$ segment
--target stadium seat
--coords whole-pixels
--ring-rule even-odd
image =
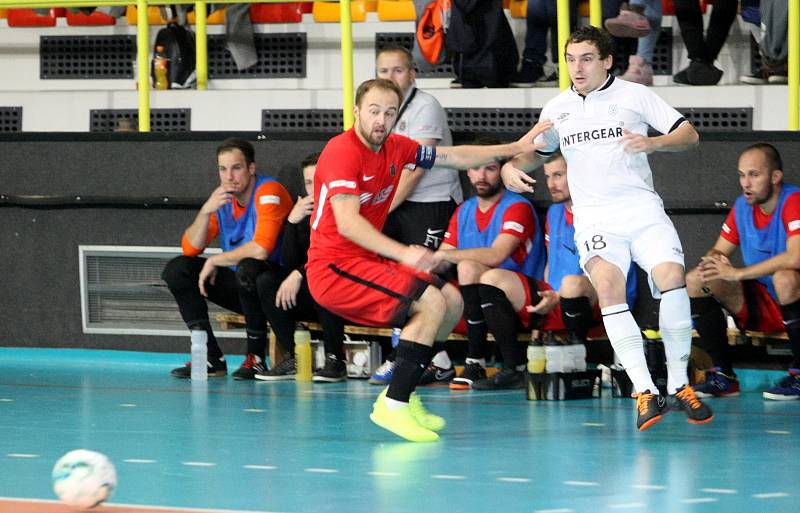
[[[0,19],[6,19],[7,17],[7,9],[0,9]]]
[[[7,18],[9,27],[52,27],[56,25],[56,18],[59,16],[64,16],[64,9],[55,9],[50,9],[49,15],[40,15],[32,9],[8,9]]]
[[[668,16],[675,16],[675,9],[674,0],[663,0],[663,15]],[[707,9],[707,6],[713,4],[713,0],[700,0],[701,12],[705,14]]]
[[[527,0],[510,0],[509,8],[509,12],[512,18],[526,18],[527,14]]]
[[[416,12],[413,0],[378,0],[377,5],[377,11],[378,19],[382,21],[416,21]]]
[[[152,6],[148,8],[148,25],[163,25],[167,24],[169,20],[164,19],[161,15],[161,11],[159,7]],[[128,6],[126,13],[126,17],[129,25],[137,25],[137,8],[134,6]]]
[[[336,23],[340,22],[340,7],[339,2],[330,2],[314,1],[312,12],[314,21],[323,23],[330,22]],[[364,22],[366,19],[366,9],[365,0],[352,0],[351,5],[351,18],[352,22]]]
[[[220,25],[225,23],[226,9],[222,8],[215,11],[207,15],[207,19],[206,23],[209,25]],[[194,11],[192,11],[187,14],[187,19],[188,23],[192,24],[196,24],[196,15]]]
[[[270,4],[262,3],[251,4],[250,11],[250,18],[253,23],[298,23],[302,21],[304,2],[289,2],[287,3],[274,3]]]
[[[365,10],[368,12],[376,12],[378,8],[379,0],[365,0]]]
[[[81,12],[73,12],[67,9],[66,16],[66,21],[69,26],[107,26],[116,24],[116,18],[104,13],[97,11],[95,11],[88,15]]]

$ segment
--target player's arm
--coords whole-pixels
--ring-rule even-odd
[[[437,147],[435,165],[463,170],[478,167],[500,159],[506,159],[521,154],[531,153],[538,149],[542,148],[545,144],[534,141],[538,136],[553,126],[551,121],[540,121],[529,132],[513,143],[489,146],[469,145],[445,147]]]
[[[729,281],[740,281],[756,279],[762,277],[771,275],[780,270],[787,269],[800,270],[800,235],[795,235],[787,238],[787,247],[786,251],[756,264],[740,268],[734,268],[724,256],[711,257],[715,259],[715,264],[712,268],[714,272],[708,274],[714,278]],[[706,274],[701,274],[704,278]]]
[[[339,193],[329,198],[339,234],[356,244],[366,249],[409,266],[424,270],[430,269],[433,264],[430,251],[424,248],[408,246],[394,240],[380,232],[365,218],[360,213],[360,204],[359,195]]]
[[[422,178],[426,170],[419,166],[414,169],[404,168],[401,173],[401,175],[396,192],[391,204],[389,211],[395,210],[412,192]],[[432,138],[420,138],[415,141],[424,146],[436,146],[440,140]]]
[[[209,241],[209,226],[211,223],[211,216],[221,207],[234,201],[234,196],[228,193],[220,186],[213,191],[196,216],[193,222],[184,232],[184,241],[201,252],[207,245]]]
[[[699,135],[691,123],[685,120],[676,128],[667,134],[658,136],[650,137],[636,133],[624,129],[621,142],[624,146],[627,153],[645,153],[649,154],[656,151],[667,152],[679,152],[693,147],[699,145]]]
[[[458,249],[443,249],[444,245],[440,246],[436,254],[441,260],[456,264],[462,260],[467,260],[476,261],[488,267],[493,268],[497,267],[510,256],[519,245],[521,241],[518,237],[507,233],[500,233],[490,247],[480,248]]]

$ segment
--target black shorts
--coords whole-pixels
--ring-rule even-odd
[[[415,244],[425,246],[432,250],[436,250],[442,242],[450,220],[457,206],[454,200],[443,202],[433,202],[427,203],[408,201],[403,202],[396,210],[389,214],[383,230],[386,235],[405,244]]]

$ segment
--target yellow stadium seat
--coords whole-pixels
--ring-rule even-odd
[[[330,22],[336,23],[340,22],[340,7],[339,2],[328,2],[316,1],[313,3],[312,14],[314,21],[323,23]],[[352,22],[364,22],[366,19],[366,9],[365,0],[353,0],[351,3],[351,18]]]
[[[159,7],[152,6],[148,8],[148,25],[163,25],[167,24],[169,20],[166,20],[161,16],[161,12]],[[126,17],[129,25],[137,25],[137,8],[134,6],[127,6]]]
[[[365,8],[367,12],[376,12],[378,8],[378,5],[380,0],[365,0]]]
[[[213,13],[207,15],[207,25],[220,25],[225,23],[225,8],[214,11]],[[187,13],[187,21],[191,24],[195,24],[196,20],[196,16],[194,11]]]
[[[379,20],[384,21],[416,21],[416,12],[413,0],[378,0],[377,13]]]
[[[509,6],[509,11],[512,18],[526,18],[527,14],[527,0],[511,0]]]

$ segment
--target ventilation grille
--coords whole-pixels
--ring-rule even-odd
[[[20,132],[22,129],[22,107],[0,107],[0,132]]]
[[[208,60],[209,78],[304,78],[306,74],[306,64],[307,42],[305,33],[287,33],[283,34],[255,34],[255,41],[258,60],[254,66],[242,71],[238,70],[234,61],[225,46],[225,35],[213,35],[208,37]]]
[[[81,247],[82,283],[82,296],[84,331],[88,333],[117,333],[163,335],[185,335],[187,329],[180,315],[176,302],[161,278],[161,273],[169,260],[180,254],[180,250],[168,248],[92,247]],[[209,315],[212,325],[220,335],[226,336],[216,321],[216,314],[227,312],[209,302]]]
[[[410,51],[413,51],[414,37],[414,33],[376,33],[375,40],[376,55],[381,50],[390,46],[401,46],[406,48]],[[451,78],[455,76],[452,64],[447,63],[436,66],[430,71],[421,71],[416,75],[421,78]]]
[[[538,120],[541,109],[484,108],[446,108],[448,124],[452,131],[459,132],[501,132],[526,133]]]
[[[340,133],[343,129],[343,114],[341,110],[330,109],[326,110],[295,109],[275,110],[266,110],[262,111],[262,131],[266,133]]]
[[[752,126],[753,108],[684,108],[679,110],[687,120],[691,121],[697,130],[719,131],[730,132],[752,131]]]
[[[121,35],[110,36],[40,36],[40,79],[116,79],[133,78],[133,69],[136,59],[136,45],[135,36]]]
[[[139,117],[137,109],[92,109],[90,113],[90,132],[137,131]],[[151,109],[151,132],[170,132],[191,131],[191,109]]]

